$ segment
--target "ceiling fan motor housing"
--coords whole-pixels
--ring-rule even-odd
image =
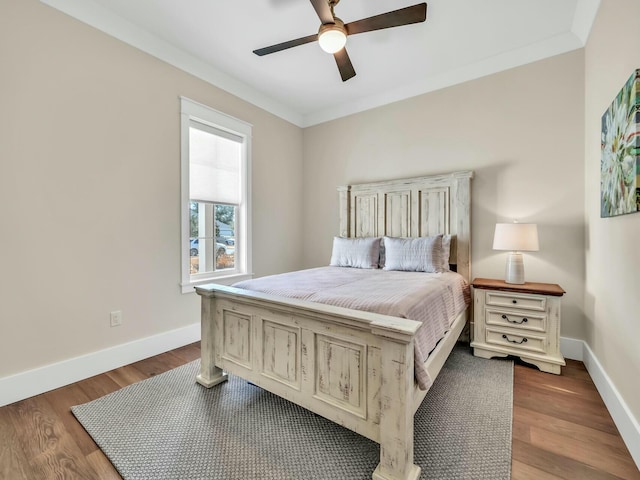
[[[347,34],[346,29],[342,20],[338,17],[334,17],[334,23],[325,23],[320,26],[318,33],[318,35],[322,35],[325,32],[331,30],[337,30],[342,32],[346,36]]]

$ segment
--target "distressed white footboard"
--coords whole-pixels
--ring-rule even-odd
[[[288,299],[222,286],[209,285],[195,289],[202,298],[202,352],[201,371],[196,380],[207,388],[226,380],[224,371],[234,374],[325,417],[380,444],[380,462],[373,475],[374,480],[406,480],[419,478],[420,468],[413,463],[414,365],[413,341],[420,322],[313,303]]]

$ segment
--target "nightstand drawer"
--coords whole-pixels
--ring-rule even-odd
[[[514,333],[504,330],[495,330],[487,328],[486,333],[486,342],[489,344],[499,345],[505,347],[513,348],[517,352],[527,351],[541,353],[546,353],[546,337],[543,336],[531,335],[525,332]]]
[[[542,296],[521,294],[514,294],[495,291],[486,291],[486,304],[489,305],[507,307],[505,306],[530,310],[542,311],[546,311],[546,297]]]
[[[505,310],[491,309],[486,309],[485,320],[487,325],[515,327],[521,330],[527,330],[544,333],[547,331],[546,315],[532,314],[515,310],[503,309]]]

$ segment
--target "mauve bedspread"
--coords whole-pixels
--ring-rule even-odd
[[[320,267],[239,282],[234,287],[293,298],[420,321],[422,325],[417,334],[415,344],[415,376],[421,390],[428,389],[433,383],[424,366],[424,362],[437,343],[449,329],[452,322],[470,303],[470,289],[462,276],[454,272],[435,273],[392,271],[339,267]]]

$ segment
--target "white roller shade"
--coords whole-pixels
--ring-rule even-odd
[[[241,172],[242,138],[224,131],[191,120],[189,131],[189,165],[190,199],[193,201],[223,204],[239,205],[242,197],[241,186]]]

